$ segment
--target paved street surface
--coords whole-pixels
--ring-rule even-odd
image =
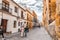
[[[45,29],[42,27],[41,28],[37,28],[33,29],[28,33],[28,37],[21,38],[20,35],[20,33],[18,33],[12,36],[12,35],[4,37],[7,39],[5,40],[52,40],[52,39]],[[0,40],[2,40],[1,37],[0,35]]]

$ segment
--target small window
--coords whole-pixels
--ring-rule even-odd
[[[24,23],[26,23],[25,21]]]
[[[23,18],[23,11],[21,11],[21,18]]]
[[[19,8],[15,7],[15,12],[18,13],[18,9]]]
[[[6,5],[4,2],[2,3],[4,8],[5,8],[5,4]]]
[[[52,0],[49,0],[49,4],[51,1]]]
[[[58,27],[58,31],[60,34],[60,27]]]
[[[21,21],[21,27],[23,23]]]
[[[14,21],[14,28],[16,28],[16,21]]]
[[[20,22],[18,22],[18,26],[20,26]]]

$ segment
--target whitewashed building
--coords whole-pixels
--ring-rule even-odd
[[[5,34],[7,32],[13,33],[18,32],[19,28],[20,28],[22,23],[19,23],[24,21],[25,24],[25,18],[26,20],[25,16],[26,18],[25,14],[26,16],[25,10],[15,2],[12,0],[0,0],[0,25],[3,26]],[[24,18],[24,20],[22,19],[20,18]]]
[[[22,9],[21,10],[21,14],[19,22],[20,20],[20,27],[24,26],[25,28],[27,24],[27,15],[26,8],[21,5]]]

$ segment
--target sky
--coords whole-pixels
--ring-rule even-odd
[[[20,4],[29,8],[30,8],[30,9],[35,11],[37,15],[39,20],[42,21],[42,17],[43,9],[43,0],[13,0]]]

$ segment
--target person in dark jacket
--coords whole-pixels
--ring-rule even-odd
[[[4,27],[0,26],[0,36],[1,34],[4,39],[4,33],[3,35],[4,31],[3,33],[3,28]]]
[[[27,25],[24,29],[25,37],[27,37],[27,33],[29,32],[29,29]]]

